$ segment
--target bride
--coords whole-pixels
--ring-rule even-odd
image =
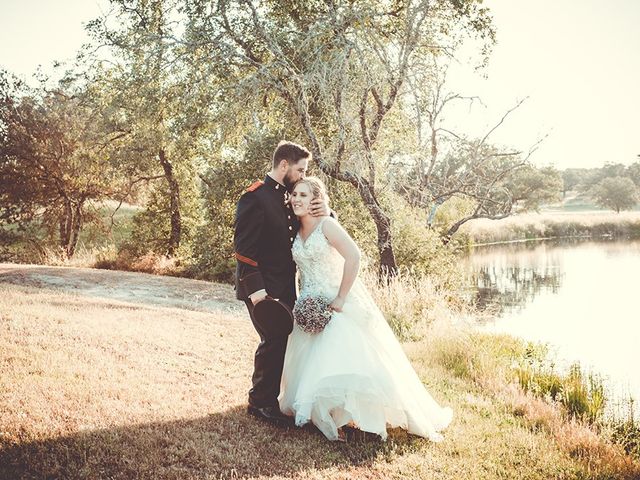
[[[452,409],[440,407],[425,389],[383,316],[358,277],[360,254],[358,247],[344,229],[331,217],[312,217],[308,211],[311,200],[325,197],[325,187],[319,179],[307,176],[295,185],[291,199],[293,210],[300,220],[300,228],[292,247],[292,253],[301,276],[299,302],[310,296],[332,299],[329,309],[333,311],[331,320],[320,333],[307,333],[296,323],[287,343],[279,404],[283,413],[294,417],[296,425],[300,426],[312,421],[329,440],[339,440],[345,437],[340,427],[347,425],[387,438],[387,427],[401,427],[414,434],[436,441],[443,440],[440,433],[452,420]]]

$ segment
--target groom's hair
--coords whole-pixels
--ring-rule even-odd
[[[287,160],[289,163],[296,164],[301,160],[308,157],[311,161],[311,152],[299,144],[287,141],[281,141],[277,146],[273,154],[273,168],[277,168],[282,160]]]

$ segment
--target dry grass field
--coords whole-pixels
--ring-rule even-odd
[[[314,428],[277,428],[246,415],[246,399],[257,336],[230,287],[192,280],[131,273],[72,268],[0,264],[0,479],[222,479],[245,478],[355,479],[402,478],[441,479],[572,479],[637,478],[640,470],[623,456],[609,462],[610,453],[592,456],[601,443],[589,451],[579,439],[572,447],[559,440],[559,432],[539,418],[553,416],[540,405],[517,401],[518,396],[453,373],[447,366],[447,341],[435,338],[405,346],[420,376],[438,401],[455,409],[455,418],[440,445],[394,431],[387,442],[353,433],[345,444],[327,442]]]
[[[540,213],[525,213],[512,216],[499,220],[479,219],[466,223],[460,228],[459,232],[467,236],[472,244],[484,244],[500,242],[519,241],[547,238],[596,237],[640,238],[640,212],[636,211],[617,213],[610,211],[544,211]]]

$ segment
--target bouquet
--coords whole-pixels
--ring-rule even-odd
[[[306,296],[297,300],[294,306],[293,311],[294,321],[299,325],[301,329],[308,333],[318,333],[322,331],[331,319],[333,313],[329,307],[331,300],[320,296]]]

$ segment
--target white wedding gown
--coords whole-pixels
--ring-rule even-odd
[[[279,403],[282,412],[295,417],[295,425],[302,426],[311,420],[329,440],[338,440],[338,427],[349,424],[362,430],[380,435],[385,440],[387,436],[387,426],[405,428],[408,432],[437,441],[442,440],[441,432],[452,420],[452,409],[440,407],[425,389],[383,316],[361,281],[357,279],[347,298],[342,312],[334,312],[332,319],[322,332],[317,334],[305,333],[296,323],[287,344]],[[304,242],[298,234],[293,244],[292,253],[301,275],[300,298],[309,295],[335,298],[341,281],[344,259],[328,242],[322,231],[323,220]]]

